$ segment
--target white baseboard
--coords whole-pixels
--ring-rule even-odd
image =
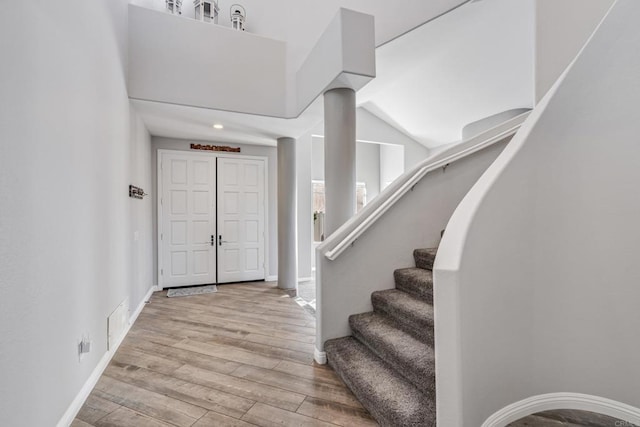
[[[157,288],[151,287],[139,305],[130,317],[128,326],[122,335],[116,343],[113,349],[106,352],[102,357],[83,386],[57,424],[57,427],[66,427],[70,426],[98,381],[100,377],[109,364],[114,355],[128,333],[136,319],[142,311],[146,303]]]
[[[134,312],[130,315],[129,326],[130,327],[133,325],[142,311],[145,305],[150,299],[153,293],[162,290],[157,287],[151,287],[139,305]]]
[[[276,275],[272,275],[274,276],[267,276],[265,279],[266,282],[277,282],[278,280],[278,276]],[[315,280],[315,277],[311,276],[313,277],[310,277],[298,278],[298,283],[307,282]]]
[[[640,426],[640,409],[618,402],[609,399],[577,393],[552,393],[532,397],[512,404],[500,410],[487,419],[482,425],[482,427],[503,427],[510,423],[532,414],[543,411],[563,409],[583,410],[610,416],[620,419],[633,425]]]
[[[327,357],[326,352],[322,351],[320,351],[316,348],[314,348],[314,359],[318,364],[323,365],[327,364]]]

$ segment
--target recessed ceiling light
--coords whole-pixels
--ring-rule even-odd
[[[218,129],[224,129],[224,126],[221,124],[216,123],[216,124],[213,125],[213,128]]]

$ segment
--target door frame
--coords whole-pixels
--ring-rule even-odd
[[[162,232],[162,206],[161,202],[163,189],[162,184],[162,160],[163,154],[183,154],[192,155],[196,157],[216,158],[239,158],[251,160],[260,160],[264,162],[264,179],[265,185],[264,192],[264,203],[265,237],[264,242],[265,246],[264,250],[265,256],[265,280],[271,276],[269,260],[269,243],[270,239],[269,226],[269,188],[268,156],[258,156],[238,154],[233,154],[222,152],[211,152],[188,150],[158,149],[156,159],[156,180],[157,184],[156,199],[157,225],[156,234],[156,238],[158,290],[164,290],[163,276],[162,274],[163,266],[161,243],[160,236]],[[215,191],[216,197],[216,236],[218,235],[217,224],[217,160],[216,162],[216,187]],[[217,276],[217,260],[216,262],[216,278]],[[216,261],[217,259],[217,244],[216,247]]]

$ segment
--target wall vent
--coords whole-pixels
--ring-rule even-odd
[[[107,348],[109,351],[117,347],[117,346],[122,339],[129,323],[129,304],[128,299],[125,299],[113,312],[107,319],[107,335],[108,339]]]

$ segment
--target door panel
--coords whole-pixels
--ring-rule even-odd
[[[218,158],[217,170],[218,206],[218,282],[223,283],[257,280],[263,280],[265,276],[264,260],[265,246],[265,195],[264,160],[250,160],[238,158]]]
[[[161,253],[161,283],[163,287],[170,287],[216,283],[216,253],[215,242],[212,246],[212,236],[215,236],[216,217],[215,200],[215,175],[216,163],[214,157],[183,153],[162,153],[161,166],[162,191],[161,196],[161,233],[159,241],[159,249]]]

